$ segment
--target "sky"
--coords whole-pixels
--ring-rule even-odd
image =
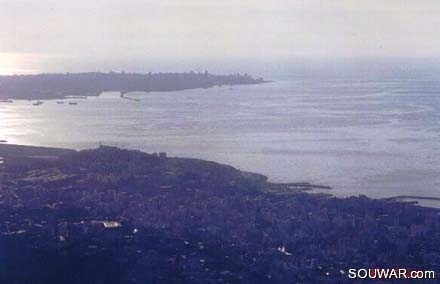
[[[440,1],[436,0],[229,0],[79,0],[72,1],[60,0],[0,0],[0,66],[12,65],[21,56],[59,56],[118,57],[126,56],[169,57],[282,57],[440,57]]]

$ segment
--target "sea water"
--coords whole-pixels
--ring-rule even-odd
[[[104,94],[86,99],[63,100],[65,104],[58,104],[56,99],[35,107],[30,101],[15,101],[11,103],[0,103],[0,138],[10,143],[62,147],[80,149],[97,147],[100,143],[152,152],[166,151],[170,156],[192,157],[211,160],[232,165],[242,170],[258,172],[267,175],[272,182],[308,182],[332,186],[331,193],[337,196],[364,195],[377,198],[405,195],[440,197],[440,85],[436,79],[395,77],[369,79],[344,77],[302,78],[287,76],[262,85],[230,86],[159,93],[132,93],[128,95],[140,101],[121,99],[118,94]],[[70,105],[69,101],[76,101],[78,105]]]

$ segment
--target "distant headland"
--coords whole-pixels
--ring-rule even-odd
[[[143,92],[151,92],[174,91],[199,88],[208,88],[216,86],[229,85],[238,85],[259,84],[267,82],[262,78],[255,78],[247,74],[219,75],[211,74],[206,71],[202,73],[189,72],[185,73],[150,73],[146,74],[132,73],[117,73],[113,72],[107,73],[94,72],[82,73],[49,74],[27,75],[16,75],[0,76],[0,99],[4,100],[9,99],[59,99],[68,96],[97,96],[101,93],[107,91],[115,91],[125,93],[138,91]]]

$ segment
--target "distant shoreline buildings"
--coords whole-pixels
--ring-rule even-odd
[[[88,96],[97,96],[103,92],[108,91],[114,91],[124,93],[137,91],[144,92],[152,92],[173,91],[198,88],[208,88],[216,86],[233,85],[260,84],[266,82],[263,78],[255,78],[247,74],[219,75],[211,74],[207,72],[199,73],[192,72],[182,73],[150,73],[146,74],[128,73],[117,73],[113,72],[107,73],[90,72],[90,73],[44,74],[34,75],[22,75],[0,76],[0,100],[7,101],[11,99],[27,99],[31,100],[54,99],[59,99],[67,97]]]

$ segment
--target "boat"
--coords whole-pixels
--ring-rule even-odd
[[[35,102],[31,105],[38,106],[42,104],[44,103],[42,101],[38,101],[36,102]]]
[[[69,102],[69,105],[77,105],[79,103],[75,102]]]
[[[1,103],[13,103],[13,100],[9,99],[4,99],[0,100]]]
[[[58,101],[55,103],[60,104],[64,104],[64,102],[62,101]]]

